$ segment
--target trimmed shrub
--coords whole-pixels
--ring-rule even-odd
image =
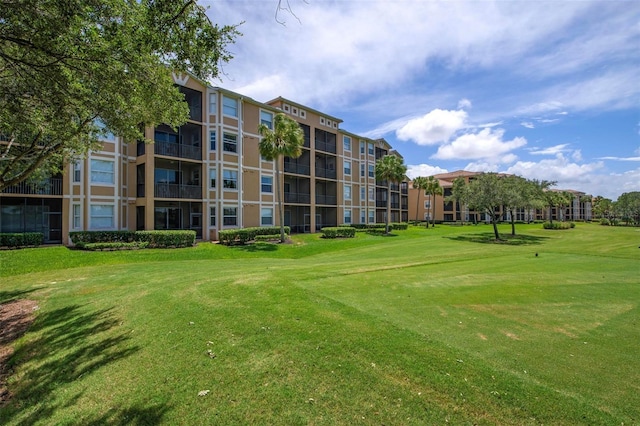
[[[544,222],[543,224],[543,228],[545,229],[558,230],[570,229],[575,227],[575,224],[571,222]]]
[[[351,238],[355,237],[356,229],[351,227],[325,227],[321,229],[322,238]]]
[[[401,223],[393,222],[395,223],[390,223],[390,226],[391,230],[407,230],[408,228],[408,223]]]
[[[147,242],[149,248],[168,248],[173,247],[177,248],[184,247],[192,247],[195,243],[196,234],[195,231],[187,230],[166,231],[162,230],[154,230],[152,231],[136,231],[135,233],[136,241]]]
[[[195,231],[187,230],[178,230],[174,231],[160,230],[155,230],[151,231],[88,231],[70,232],[70,239],[77,248],[89,250],[94,250],[144,248],[167,248],[190,247],[194,245],[196,236]]]
[[[137,241],[135,242],[128,242],[94,243],[89,243],[83,244],[82,249],[90,251],[96,251],[119,250],[130,250],[147,248],[149,244],[148,242]]]
[[[279,241],[280,239],[280,235],[279,233],[277,234],[257,235],[255,237],[255,241]],[[287,234],[284,235],[287,236]]]
[[[43,244],[44,238],[44,234],[36,232],[28,232],[26,233],[0,233],[0,247],[7,247],[11,248],[39,246],[39,245]]]
[[[224,245],[245,244],[251,241],[256,240],[258,236],[271,235],[278,235],[278,239],[280,236],[280,226],[272,226],[270,227],[257,227],[243,228],[223,230],[218,233],[218,239],[220,243]],[[290,226],[284,226],[285,236],[290,234]]]

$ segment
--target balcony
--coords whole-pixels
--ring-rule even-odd
[[[318,150],[326,152],[335,154],[337,152],[335,143],[331,143],[323,142],[316,140],[315,142],[315,146],[316,150]]]
[[[188,199],[202,199],[202,188],[198,185],[185,185],[181,184],[159,183],[155,183],[154,196],[157,198],[165,198]]]
[[[387,203],[386,200],[376,200],[376,207],[381,208],[385,208],[387,207]]]
[[[322,178],[335,179],[336,179],[337,175],[337,173],[335,169],[331,169],[316,167],[315,172],[316,177]]]
[[[333,195],[330,195],[316,194],[316,204],[327,205],[337,205],[337,197]]]
[[[311,198],[310,194],[306,193],[297,193],[285,192],[284,195],[284,202],[286,203],[309,204],[310,204]]]
[[[299,174],[309,176],[310,174],[310,166],[301,164],[298,164],[294,162],[285,162],[284,167],[284,172],[288,173]]]
[[[2,192],[4,194],[14,194],[37,195],[62,195],[62,178],[49,178],[37,183],[22,182],[5,188]]]
[[[167,142],[156,141],[154,145],[154,151],[156,155],[160,155],[198,160],[202,160],[202,151],[200,146],[193,146],[182,144]]]

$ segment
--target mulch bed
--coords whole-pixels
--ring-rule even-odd
[[[7,362],[14,353],[13,342],[24,334],[33,321],[35,317],[34,313],[38,308],[37,302],[30,300],[16,300],[0,305],[0,406],[5,405],[12,396],[6,386],[7,378],[13,373]]]

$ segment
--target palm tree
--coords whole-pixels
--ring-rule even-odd
[[[412,185],[414,189],[418,190],[417,198],[416,213],[416,225],[419,220],[419,215],[420,197],[421,193],[426,189],[426,185],[427,181],[426,177],[417,177],[412,181]]]
[[[430,195],[431,207],[432,212],[431,217],[432,223],[432,227],[435,227],[435,199],[436,195],[443,195],[443,190],[439,183],[438,179],[433,176],[428,176],[426,184],[425,192]],[[428,221],[427,226],[428,228]]]
[[[459,176],[454,179],[451,194],[445,201],[454,203],[454,213],[457,217],[458,210],[460,212],[461,224],[464,225],[464,214],[463,207],[466,203],[468,198],[468,190],[466,182],[464,177]]]
[[[298,158],[302,153],[302,147],[304,143],[304,137],[302,129],[297,122],[283,113],[279,113],[275,115],[273,123],[273,130],[263,123],[259,125],[258,131],[262,138],[259,143],[259,151],[262,157],[269,161],[274,161],[275,165],[276,187],[276,193],[279,211],[280,230],[281,242],[285,242],[284,221],[283,202],[282,202],[279,165],[280,157],[286,156],[293,158]]]
[[[400,183],[405,177],[407,168],[403,163],[403,159],[395,155],[385,155],[376,162],[375,171],[376,179],[378,180],[387,182],[387,200],[386,229],[387,236],[390,233],[389,224],[391,205],[391,183]]]

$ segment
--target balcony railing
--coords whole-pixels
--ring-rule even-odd
[[[154,190],[154,196],[157,198],[167,198],[198,199],[202,199],[202,190],[200,186],[196,185],[183,185],[179,184],[157,183],[156,182]]]
[[[337,175],[337,173],[335,169],[329,169],[316,167],[315,172],[315,176],[323,178],[336,179]]]
[[[316,194],[316,204],[329,205],[337,205],[337,197],[333,195],[328,195]]]
[[[164,142],[156,141],[154,145],[155,146],[154,151],[156,155],[170,156],[175,157],[193,159],[198,160],[202,160],[202,152],[200,146],[194,146],[182,144],[173,143],[169,142]]]
[[[387,202],[384,200],[376,200],[376,207],[387,207]]]
[[[392,202],[391,204],[391,208],[394,209],[399,209],[400,207],[400,203],[396,202]]]
[[[304,193],[297,193],[285,192],[284,197],[285,203],[310,204],[311,198],[310,194]]]
[[[37,183],[22,182],[5,188],[1,192],[5,194],[16,194],[39,195],[62,195],[62,178],[48,178],[41,182]]]
[[[310,166],[306,165],[299,164],[287,162],[285,162],[284,169],[285,173],[291,173],[305,175],[309,176],[310,174]]]
[[[317,140],[315,142],[315,148],[322,151],[336,154],[336,144],[334,143],[328,143]]]

